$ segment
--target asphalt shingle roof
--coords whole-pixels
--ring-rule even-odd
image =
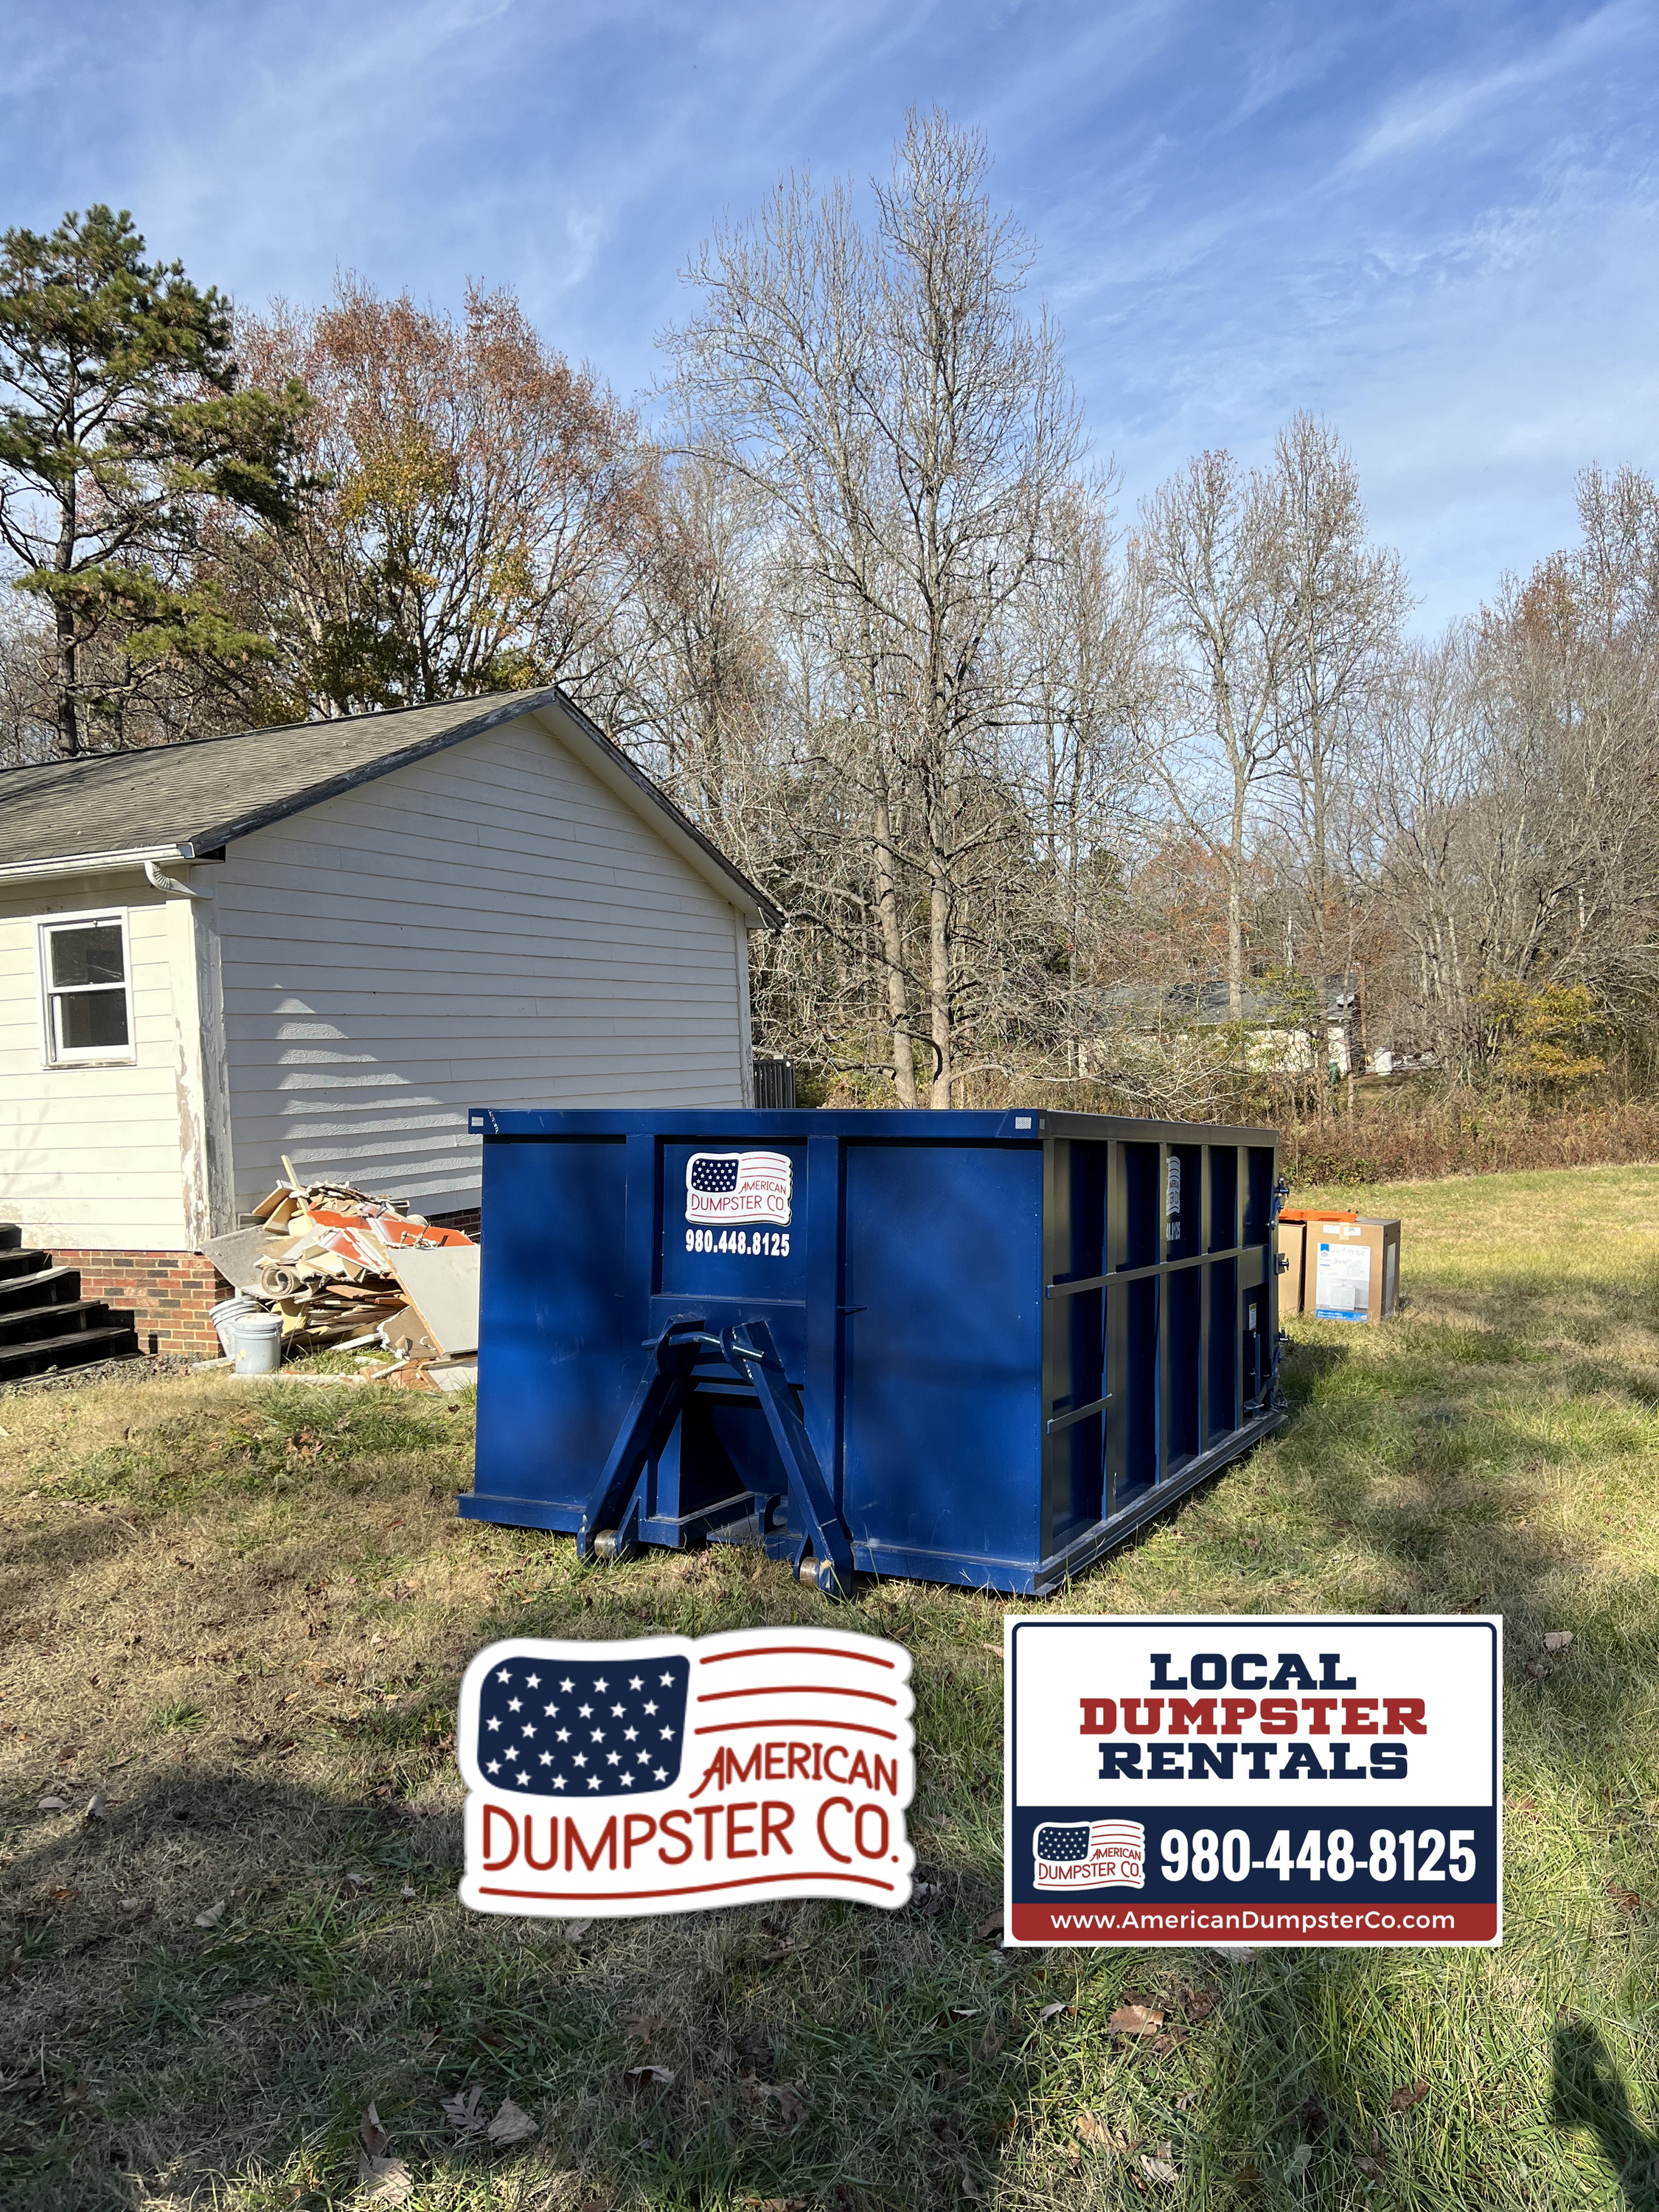
[[[232,840],[499,725],[556,703],[679,831],[702,848],[775,927],[781,920],[776,910],[623,752],[616,750],[556,687],[258,730],[149,750],[97,755],[0,771],[0,869],[109,854],[176,851],[187,857],[216,852]]]
[[[0,862],[11,864],[176,846],[186,854],[204,852],[385,772],[553,701],[558,694],[548,690],[268,728],[143,750],[93,755],[0,772]]]

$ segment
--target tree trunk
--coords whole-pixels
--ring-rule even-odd
[[[77,691],[77,635],[73,609],[60,602],[54,607],[57,660],[56,711],[59,751],[64,757],[74,757],[81,752]],[[66,576],[72,572],[78,522],[76,483],[72,475],[64,488],[56,564],[58,574]]]
[[[929,994],[930,1033],[935,1053],[935,1066],[931,1085],[929,1104],[935,1109],[947,1109],[951,1103],[952,1066],[952,1042],[950,996],[951,967],[949,931],[950,898],[943,858],[935,844],[929,902]]]
[[[893,852],[890,804],[884,789],[875,801],[874,855],[879,934],[885,981],[896,1089],[900,1106],[914,1109],[918,1103],[904,964],[902,928]]]
[[[77,757],[81,750],[76,690],[77,642],[72,611],[61,605],[56,611],[57,686],[56,712],[59,753],[65,757]]]

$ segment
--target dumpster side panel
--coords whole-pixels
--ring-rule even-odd
[[[484,1147],[485,1237],[481,1268],[480,1381],[475,1494],[461,1501],[465,1514],[522,1524],[526,1500],[541,1509],[532,1525],[574,1530],[587,1490],[605,1462],[641,1358],[624,1292],[625,1143],[617,1139],[490,1139]]]
[[[842,1508],[851,1534],[877,1569],[979,1583],[994,1561],[1026,1574],[1040,1558],[1042,1148],[910,1143],[848,1145],[846,1152],[846,1431]]]

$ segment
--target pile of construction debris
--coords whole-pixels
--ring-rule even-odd
[[[365,1367],[405,1382],[455,1389],[476,1377],[480,1247],[462,1231],[431,1224],[402,1203],[343,1184],[301,1182],[284,1158],[285,1179],[256,1207],[249,1226],[207,1243],[204,1252],[238,1294],[241,1311],[259,1310],[281,1316],[283,1355],[323,1348],[362,1352]]]

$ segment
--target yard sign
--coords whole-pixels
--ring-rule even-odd
[[[1496,1617],[1301,1617],[1093,1618],[1048,1615],[1005,1620],[1006,1941],[1016,1945],[1498,1944],[1501,1940],[1501,1629]]]

